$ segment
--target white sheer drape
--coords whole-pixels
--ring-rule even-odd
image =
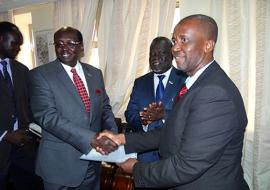
[[[100,63],[100,68],[103,70],[107,92],[109,95],[115,116],[124,118],[123,116],[135,78],[149,71],[148,57],[150,44],[153,39],[159,35],[162,35],[171,38],[171,30],[176,1],[172,0],[116,0],[112,2],[104,1],[101,16],[98,33],[99,38],[98,42]]]
[[[90,0],[92,1],[86,0],[56,0],[55,3],[54,12],[55,18],[54,22],[55,26],[55,30],[57,30],[62,27],[65,26],[69,26],[74,27],[78,29],[82,32],[84,40],[84,51],[85,55],[82,60],[83,61],[87,63],[89,63],[91,55],[92,44],[94,27],[95,25],[96,14],[99,0]]]
[[[270,190],[270,137],[270,113],[269,109],[270,103],[270,39],[270,1],[266,0],[204,0],[205,9],[200,12],[200,7],[196,7],[193,0],[183,0],[184,7],[191,10],[183,10],[189,14],[202,13],[206,13],[211,16],[213,16],[218,23],[219,27],[219,37],[215,53],[215,58],[236,84],[240,90],[243,97],[248,115],[249,121],[244,142],[242,166],[243,165],[245,177],[249,185],[251,190]],[[188,15],[181,15],[183,17]]]
[[[0,21],[6,21],[13,22],[14,24],[13,10],[10,10],[6,12],[1,12],[0,15]]]

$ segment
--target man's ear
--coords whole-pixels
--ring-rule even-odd
[[[215,46],[215,42],[212,40],[207,40],[205,44],[205,52],[208,53],[213,51]]]

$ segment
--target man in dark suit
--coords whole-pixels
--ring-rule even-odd
[[[135,186],[140,187],[166,187],[171,189],[184,190],[245,190],[249,189],[243,177],[243,171],[241,165],[242,152],[244,133],[247,123],[247,118],[242,98],[237,88],[231,80],[220,67],[214,59],[213,54],[217,38],[218,30],[216,22],[210,17],[203,15],[192,15],[181,20],[174,29],[173,36],[173,45],[172,52],[178,68],[187,73],[186,87],[181,89],[179,99],[167,120],[162,128],[146,133],[131,133],[115,135],[109,132],[100,134],[110,137],[119,144],[125,144],[125,150],[128,152],[140,152],[148,149],[159,148],[161,160],[149,163],[141,163],[134,159],[130,159],[120,165],[125,171],[133,174]]]
[[[142,131],[147,132],[155,129],[161,127],[166,119],[170,113],[172,109],[174,100],[180,88],[184,83],[186,77],[184,73],[176,69],[172,66],[172,62],[173,58],[171,51],[172,45],[171,41],[165,37],[156,37],[152,42],[150,48],[149,61],[150,67],[152,71],[142,76],[135,80],[133,88],[127,108],[125,112],[125,116],[128,124],[137,132]],[[138,155],[138,160],[142,162],[149,162],[159,160],[159,155],[158,151],[149,151]],[[159,93],[160,87],[162,88],[161,97],[160,97]]]
[[[100,184],[100,162],[80,160],[80,156],[89,152],[93,146],[96,133],[104,129],[117,131],[116,126],[109,102],[105,89],[101,71],[86,63],[78,62],[83,53],[83,38],[81,32],[74,28],[70,27],[65,27],[58,30],[54,35],[54,42],[57,59],[54,61],[41,66],[30,71],[31,83],[31,105],[34,117],[42,128],[42,134],[37,161],[36,173],[42,177],[44,181],[44,186],[46,190],[70,189],[83,190],[99,190]]]
[[[16,189],[21,190],[29,190],[37,188],[37,186],[42,186],[41,181],[34,173],[35,158],[37,149],[37,145],[33,137],[27,131],[30,122],[32,122],[32,115],[30,109],[28,91],[28,75],[29,71],[27,67],[14,59],[18,53],[23,42],[23,37],[17,26],[8,22],[0,22],[0,106],[0,183],[0,190],[6,190],[7,182],[12,180]]]

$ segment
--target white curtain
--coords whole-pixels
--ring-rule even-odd
[[[149,71],[148,57],[150,44],[153,39],[158,36],[161,35],[171,38],[171,31],[176,1],[172,0],[116,0],[114,1],[104,1],[101,16],[98,33],[99,38],[98,42],[100,63],[100,68],[103,70],[106,88],[110,98],[114,113],[118,117],[124,118],[124,113],[135,78],[144,74]]]
[[[98,4],[99,0],[90,0],[92,1],[86,0],[58,0],[53,4],[55,5],[54,10],[55,19],[54,22],[55,26],[55,30],[57,30],[62,27],[65,26],[69,26],[74,27],[78,29],[82,32],[84,40],[84,50],[85,55],[82,60],[83,61],[87,63],[89,63],[91,57],[91,53],[93,37],[95,23]]]
[[[190,10],[182,10],[183,12],[191,14],[200,13],[207,14],[214,17],[219,26],[219,37],[215,53],[215,58],[239,88],[244,99],[249,121],[247,128],[244,142],[242,163],[245,177],[249,185],[251,190],[270,190],[270,184],[270,113],[269,109],[270,105],[270,39],[270,0],[203,0],[204,6],[203,10],[192,0],[184,0],[179,3],[185,4],[184,8]],[[181,15],[183,17],[188,15]]]
[[[246,180],[247,180],[251,189],[256,190],[270,190],[270,122],[269,115],[270,82],[269,56],[270,50],[269,46],[270,42],[269,34],[270,30],[270,1],[262,0],[241,0],[237,1],[233,0],[225,0],[218,4],[217,1],[213,0],[212,8],[214,16],[218,18],[221,25],[221,33],[219,43],[220,50],[216,59],[220,59],[222,65],[234,81],[239,88],[244,99],[248,115],[249,123],[246,132],[243,151],[243,166]]]
[[[8,21],[14,23],[13,10],[10,10],[6,12],[0,12],[0,21]]]

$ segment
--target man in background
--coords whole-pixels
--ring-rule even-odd
[[[84,51],[82,33],[73,27],[64,27],[55,32],[54,37],[54,42],[57,59],[51,62],[34,69],[31,72],[31,105],[34,117],[38,123],[42,128],[42,136],[39,148],[36,170],[36,173],[43,178],[45,190],[75,189],[78,190],[100,190],[100,162],[81,160],[80,158],[82,154],[87,154],[94,147],[98,144],[111,144],[106,139],[100,143],[95,140],[96,133],[105,129],[117,131],[117,127],[115,123],[114,118],[104,84],[101,71],[88,64],[79,61]],[[110,148],[110,150],[114,150],[117,146]]]
[[[17,26],[8,22],[0,22],[0,106],[0,183],[0,189],[5,190],[8,181],[12,181],[16,190],[28,190],[41,189],[42,184],[40,179],[34,173],[34,169],[37,146],[35,139],[27,130],[29,125],[32,120],[32,115],[30,110],[28,90],[28,75],[29,71],[27,67],[21,63],[15,60],[15,58],[19,52],[23,41],[23,37]]]
[[[152,71],[142,76],[135,80],[132,93],[131,94],[127,109],[125,112],[126,119],[128,124],[137,132],[141,131],[146,132],[153,130],[162,126],[164,122],[170,113],[172,109],[175,98],[181,86],[183,85],[186,78],[186,75],[172,66],[172,62],[173,58],[171,51],[172,46],[172,42],[168,38],[164,37],[156,37],[152,42],[150,48],[149,61],[150,67]],[[159,154],[157,150],[138,154],[138,160],[142,162],[149,162],[159,160]]]

